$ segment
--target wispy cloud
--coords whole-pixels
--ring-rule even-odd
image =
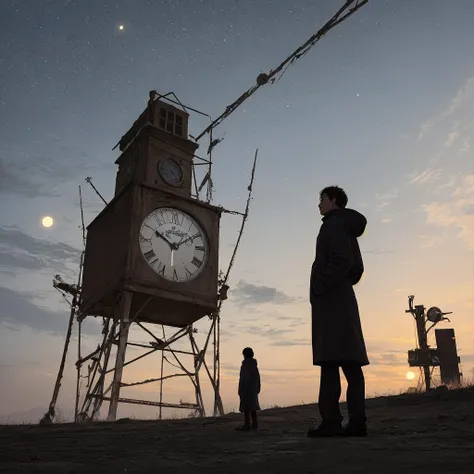
[[[422,140],[434,126],[444,119],[451,116],[465,108],[466,106],[474,101],[474,77],[471,77],[459,88],[451,102],[441,113],[423,123],[418,134],[418,141]],[[457,139],[456,131],[452,131],[448,136],[445,143],[447,146],[451,146]]]
[[[296,346],[304,346],[311,345],[311,341],[308,339],[304,339],[300,338],[298,339],[289,339],[279,340],[271,343],[270,345],[273,346],[285,347]]]
[[[16,226],[2,226],[0,229],[0,268],[10,272],[19,270],[36,270],[51,269],[51,271],[64,271],[68,262],[73,263],[78,263],[80,255],[79,250],[67,244],[58,242],[52,242],[36,238],[24,232]]]
[[[56,312],[44,307],[36,305],[33,301],[34,295],[29,294],[17,291],[4,287],[0,287],[0,323],[12,330],[19,330],[23,327],[27,327],[35,331],[52,333],[58,335],[64,335],[67,326],[68,308],[63,312]],[[98,334],[98,322],[89,318],[84,323],[82,328],[85,333],[94,334]]]
[[[373,355],[369,354],[369,358],[372,365],[376,365],[397,366],[406,365],[406,357],[402,357],[402,356],[392,352],[377,354]]]
[[[399,193],[398,187],[389,192],[385,193],[376,193],[375,199],[377,203],[377,208],[378,210],[382,210],[386,207],[392,204],[393,200],[398,197]]]
[[[456,141],[459,137],[460,135],[459,131],[455,130],[448,134],[445,144],[445,147],[448,148],[452,146]]]
[[[450,201],[439,202],[437,201],[423,206],[426,213],[427,223],[446,228],[449,228],[457,230],[459,238],[465,242],[470,251],[474,251],[474,174],[464,176],[464,177],[456,188],[452,193]]]
[[[277,316],[276,315],[275,320],[284,321],[288,323],[290,328],[291,327],[295,327],[303,325],[307,323],[307,322],[308,321],[303,318],[286,316]]]
[[[375,255],[388,254],[393,254],[397,253],[397,250],[393,249],[374,248],[374,249],[363,250],[363,254]]]
[[[89,174],[104,169],[110,165],[89,159],[83,152],[66,147],[61,147],[48,156],[44,155],[10,159],[0,156],[0,193],[20,195],[27,197],[60,197],[57,186],[68,181],[75,181],[84,179]],[[65,157],[74,157],[74,159],[65,159]],[[29,173],[24,173],[26,168]]]
[[[251,334],[261,336],[268,338],[279,336],[290,333],[295,331],[292,329],[286,329],[276,328],[269,325],[263,326],[249,326],[243,331]]]
[[[241,280],[237,284],[235,289],[233,289],[230,293],[233,302],[239,306],[243,306],[267,304],[283,305],[295,303],[301,301],[302,298],[290,296],[276,288],[267,286],[251,284]]]
[[[436,181],[440,178],[442,171],[440,168],[429,168],[419,173],[414,173],[409,181],[408,185],[416,184],[421,185],[432,183]]]

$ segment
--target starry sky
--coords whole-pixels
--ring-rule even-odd
[[[415,302],[455,312],[443,327],[455,327],[464,376],[471,379],[474,363],[474,273],[474,57],[472,52],[474,4],[469,0],[442,1],[371,0],[360,11],[327,34],[307,55],[295,62],[275,84],[262,87],[215,130],[214,137],[225,138],[214,150],[214,203],[243,212],[254,151],[259,148],[259,159],[250,217],[230,280],[231,290],[222,315],[222,395],[226,412],[237,408],[237,380],[243,346],[252,345],[262,373],[262,407],[316,401],[319,371],[311,365],[308,281],[320,219],[317,208],[319,190],[330,184],[340,184],[349,194],[349,206],[365,214],[370,224],[360,242],[367,268],[363,281],[356,287],[371,365],[365,370],[368,394],[395,393],[408,388],[406,352],[415,346],[414,322],[405,313],[408,294],[416,294]],[[254,83],[259,73],[270,71],[322,26],[344,4],[343,0],[257,1],[144,1],[4,0],[0,6],[0,349],[1,401],[0,416],[32,420],[43,414],[49,403],[67,326],[68,306],[51,284],[56,273],[72,283],[76,279],[82,243],[77,188],[82,185],[86,225],[102,210],[102,203],[84,179],[89,175],[107,201],[113,196],[117,150],[111,150],[146,106],[149,91],[174,92],[184,103],[216,117]],[[238,216],[224,216],[221,225],[221,269],[226,269],[240,223]],[[73,405],[75,349],[74,340],[59,404],[66,417]],[[125,382],[157,376],[158,359],[151,359],[123,374]],[[192,389],[185,383],[165,387],[166,401],[192,400]],[[157,410],[132,406],[119,408],[119,415],[154,417]],[[97,325],[92,321],[84,326],[86,347],[96,347]],[[157,400],[157,384],[138,388],[132,397]],[[197,115],[191,115],[190,133],[199,134],[208,123]],[[56,225],[46,230],[40,223],[45,214],[53,217]],[[132,334],[134,340],[148,340],[140,333]]]

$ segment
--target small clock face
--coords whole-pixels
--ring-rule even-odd
[[[207,237],[198,222],[188,214],[180,210],[167,207],[162,207],[155,210],[145,218],[140,228],[139,243],[142,255],[150,267],[159,275],[168,280],[176,282],[185,282],[196,278],[204,268],[208,260],[209,248]]]
[[[183,177],[183,172],[181,167],[175,159],[171,158],[165,158],[161,159],[158,165],[158,170],[161,176],[166,183],[173,186],[178,186],[182,183]]]

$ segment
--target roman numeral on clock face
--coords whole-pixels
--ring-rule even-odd
[[[147,260],[149,263],[155,256],[155,254],[153,250],[149,250],[151,251],[148,251],[143,254],[144,256]]]
[[[165,224],[165,220],[163,216],[162,212],[157,212],[159,213],[155,213],[154,217],[157,222],[158,226],[163,226],[161,225]]]
[[[139,241],[141,246],[151,247],[152,246],[151,241],[151,237],[150,239],[146,238],[142,235],[140,233],[140,236]]]
[[[196,257],[193,257],[192,261],[191,262],[192,264],[198,268],[202,265],[203,262]]]
[[[181,225],[180,223],[179,214],[177,212],[173,211],[171,213],[170,211],[171,217],[171,223],[175,225]]]

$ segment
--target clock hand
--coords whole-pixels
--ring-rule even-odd
[[[172,242],[171,242],[162,234],[157,231],[155,231],[156,236],[160,237],[162,239],[169,245],[172,250],[177,250],[178,247],[177,247],[176,243]]]
[[[184,241],[183,238],[177,243],[177,248],[178,248],[184,243],[185,243],[190,240],[194,240],[194,236],[191,236],[187,237]]]

